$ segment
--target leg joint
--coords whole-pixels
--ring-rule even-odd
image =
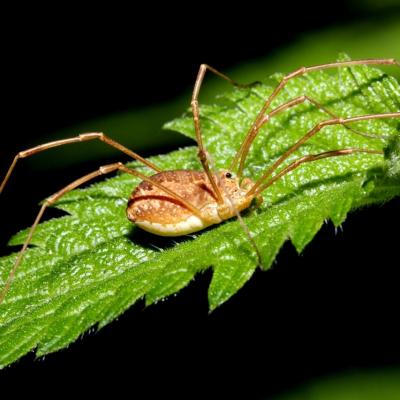
[[[90,132],[92,133],[88,133],[80,134],[79,137],[81,141],[85,141],[93,139],[98,138],[101,140],[103,140],[104,136],[105,136],[104,133],[100,132]]]
[[[115,163],[100,167],[99,170],[100,174],[107,174],[122,167],[124,165],[120,162],[116,163]]]
[[[23,151],[20,151],[15,157],[15,161],[16,161],[21,158],[25,158],[25,157],[29,156],[30,152],[27,150]]]
[[[43,202],[43,206],[47,207],[51,205],[56,201],[58,196],[57,197],[58,193],[55,194],[49,197]]]
[[[206,152],[204,150],[200,149],[198,152],[198,156],[199,156],[201,162],[204,163],[202,162],[207,162],[208,160]]]
[[[283,79],[283,80],[285,83],[289,80],[297,76],[304,74],[307,70],[307,68],[306,67],[302,67],[286,75]]]

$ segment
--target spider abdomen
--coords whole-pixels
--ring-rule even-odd
[[[185,170],[177,170],[175,171],[166,171],[153,175],[150,179],[159,183],[176,193],[196,207],[204,213],[204,219],[197,216],[177,199],[170,196],[157,186],[153,185],[149,182],[144,181],[139,184],[133,192],[128,202],[127,213],[128,219],[136,224],[143,229],[152,233],[163,236],[178,236],[195,232],[201,230],[210,225],[221,222],[221,219],[218,214],[218,206],[215,198],[206,176],[204,172]]]

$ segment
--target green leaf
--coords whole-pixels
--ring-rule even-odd
[[[128,222],[125,216],[125,203],[138,180],[127,174],[119,174],[87,188],[73,191],[55,205],[69,215],[42,223],[38,228],[32,242],[35,246],[28,250],[5,301],[0,307],[0,365],[4,366],[36,348],[36,355],[43,355],[65,347],[94,325],[104,326],[141,298],[151,304],[179,291],[193,280],[198,273],[212,266],[213,275],[208,294],[211,311],[219,306],[240,289],[251,277],[258,265],[257,257],[241,225],[234,219],[197,234],[181,238],[161,238],[145,233]],[[327,127],[289,158],[288,162],[302,155],[347,147],[385,149],[385,156],[361,154],[324,160],[308,164],[287,175],[264,192],[264,202],[261,207],[247,211],[244,218],[262,256],[263,269],[269,268],[284,242],[289,239],[300,253],[326,221],[331,219],[336,227],[342,223],[351,209],[376,202],[381,202],[400,194],[398,178],[399,148],[398,144],[399,120],[384,119],[357,123],[353,127],[366,133],[384,135],[392,139],[386,141],[358,136],[339,126]],[[400,87],[395,79],[374,68],[358,67],[314,73],[291,81],[272,105],[276,106],[294,97],[306,94],[320,102],[341,117],[400,111]],[[227,167],[265,99],[281,76],[277,74],[266,83],[249,89],[233,89],[221,97],[218,104],[203,105],[201,111],[205,143],[218,168]],[[307,103],[273,118],[258,136],[248,158],[244,175],[257,179],[270,164],[318,122],[328,117]],[[200,169],[194,146],[151,159],[165,169]],[[187,114],[165,125],[170,128],[193,138],[192,118]],[[3,285],[15,260],[15,254],[0,259],[0,278]],[[28,232],[24,231],[13,237],[9,244],[17,245],[22,243]],[[145,173],[147,168],[131,163]]]

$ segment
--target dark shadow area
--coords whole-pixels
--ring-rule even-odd
[[[168,237],[158,236],[145,231],[139,228],[134,226],[128,236],[130,240],[135,243],[146,248],[150,248],[160,250],[166,250],[173,247],[178,244],[186,241],[193,240],[194,237],[190,235],[186,235],[177,237]]]

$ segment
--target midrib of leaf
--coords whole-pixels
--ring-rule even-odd
[[[181,239],[158,239],[149,235],[143,240],[140,232],[127,221],[124,211],[127,198],[138,181],[129,175],[122,174],[81,190],[76,190],[61,200],[56,206],[71,215],[41,223],[33,242],[39,247],[29,250],[4,304],[0,306],[0,365],[6,365],[36,347],[39,355],[54,351],[67,345],[88,329],[98,323],[100,327],[108,323],[139,299],[145,297],[148,305],[182,289],[200,272],[212,266],[214,271],[208,294],[210,309],[215,309],[240,289],[252,275],[257,265],[257,259],[240,225],[235,221],[230,221],[193,236]],[[338,227],[352,208],[387,199],[399,194],[399,184],[384,177],[382,156],[358,155],[327,160],[304,166],[273,185],[264,195],[264,205],[245,215],[245,220],[254,237],[262,255],[264,268],[269,268],[283,243],[289,238],[299,252],[309,243],[325,221],[329,219]],[[339,115],[345,116],[398,111],[400,107],[400,92],[398,82],[375,69],[361,67],[329,73],[325,72],[316,73],[291,82],[274,105],[304,94],[314,98]],[[201,109],[205,142],[218,168],[226,167],[271,88],[265,84],[248,90],[233,90],[222,97],[223,105],[205,105]],[[272,120],[268,127],[259,135],[249,156],[245,174],[253,178],[260,176],[263,170],[298,138],[327,116],[308,105],[302,105]],[[288,162],[301,155],[345,147],[383,148],[382,141],[363,138],[337,126],[327,128],[299,150]],[[195,148],[186,148],[152,160],[165,169],[200,169]],[[365,132],[389,135],[398,134],[399,121],[380,120],[357,124],[356,128]],[[192,118],[186,116],[166,125],[193,138]],[[15,259],[14,255],[0,259],[0,275],[3,283]],[[24,230],[10,241],[14,245],[22,243],[26,234]],[[371,177],[371,169],[380,172]]]

